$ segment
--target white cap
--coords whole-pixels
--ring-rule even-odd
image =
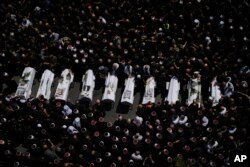
[[[80,122],[80,118],[78,117],[76,117],[74,121],[76,122]]]
[[[20,100],[21,103],[25,103],[26,101],[27,100],[23,98],[21,99]]]
[[[92,36],[92,32],[88,32],[87,36],[88,34],[88,36]]]
[[[224,21],[221,20],[219,23],[220,25],[224,25]]]
[[[6,118],[2,118],[1,120],[2,122],[6,122],[8,120]]]
[[[41,128],[42,126],[39,122],[37,125],[38,128]]]
[[[199,24],[200,22],[197,18],[196,20],[195,18],[194,23]]]
[[[83,38],[83,42],[86,42],[87,40],[87,38]]]
[[[3,76],[8,76],[8,73],[7,72],[3,72]]]
[[[62,128],[65,129],[68,127],[65,125],[63,125]]]
[[[208,36],[206,36],[205,39],[206,41],[210,41],[212,39]]]

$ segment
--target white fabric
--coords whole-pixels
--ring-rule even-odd
[[[88,69],[84,75],[83,74],[82,80],[83,84],[82,89],[80,94],[80,98],[84,97],[90,99],[92,101],[94,89],[95,87],[95,76],[92,70],[90,68],[89,71]]]
[[[128,75],[128,76],[132,74],[132,71],[133,69],[131,65],[126,65],[124,68],[124,73]]]
[[[178,97],[179,96],[180,84],[177,78],[177,76],[176,78],[175,76],[171,78],[170,83],[171,84],[166,84],[166,86],[169,86],[165,88],[168,90],[168,94],[166,98],[165,97],[165,101],[168,101],[170,105],[171,104],[175,104],[177,100],[178,101],[179,100]]]
[[[138,116],[136,116],[133,121],[133,123],[137,125],[138,126],[140,126],[142,124],[143,120],[143,118]]]
[[[28,67],[26,67],[23,72],[16,91],[15,96],[21,96],[25,98],[26,99],[28,99],[30,96],[31,95],[31,91],[35,75],[36,72],[34,68]]]
[[[172,121],[174,124],[178,124],[179,122],[179,116],[177,116],[177,118]]]
[[[228,112],[226,108],[227,107],[223,107],[223,110],[219,113],[222,115],[226,114]]]
[[[194,100],[198,101],[199,106],[200,105],[201,97],[201,88],[200,79],[194,78],[196,79],[191,79],[188,83],[188,87],[187,85],[188,91],[188,105],[192,104],[194,101]]]
[[[142,134],[141,136],[140,133],[138,133],[132,137],[134,138],[132,139],[138,139],[136,140],[141,141],[143,138]]]
[[[179,119],[178,123],[182,125],[183,124],[184,124],[188,121],[188,117],[186,116],[185,115],[183,119]]]
[[[216,140],[214,144],[212,147],[214,148],[218,146],[218,142]]]
[[[126,79],[125,84],[125,88],[122,95],[121,102],[127,102],[131,104],[133,104],[134,98],[134,92],[135,82],[134,77],[130,77]]]
[[[50,98],[51,93],[51,89],[52,83],[54,79],[54,73],[49,70],[45,70],[41,78],[41,80],[40,84],[37,94],[36,98],[37,97],[41,95],[43,95],[45,99],[49,100]]]
[[[76,134],[80,132],[74,127],[72,126],[69,126],[67,130],[69,134]]]
[[[206,127],[208,125],[209,121],[209,119],[205,116],[203,116],[202,121],[202,126]]]
[[[229,128],[229,133],[232,134],[236,132],[237,128],[235,127],[230,129]]]
[[[64,105],[62,113],[66,116],[68,116],[72,114],[72,110],[71,107],[70,109],[68,105]]]
[[[76,117],[73,122],[73,126],[77,128],[81,128],[81,124],[80,119],[79,117]]]
[[[65,69],[62,73],[60,78],[59,81],[56,91],[55,95],[55,99],[65,100],[66,101],[68,96],[70,85],[73,81],[74,77],[74,75],[69,69]]]
[[[218,85],[217,86],[217,81],[216,77],[215,77],[211,84],[211,95],[213,102],[213,104],[211,105],[216,106],[219,102],[219,101],[221,98],[221,92]]]
[[[234,90],[234,86],[229,80],[226,84],[226,87],[224,89],[224,95],[228,97],[229,97],[233,94]]]
[[[142,156],[139,154],[138,155],[134,153],[131,155],[131,157],[132,159],[137,160],[143,160]]]
[[[143,98],[142,104],[147,104],[149,102],[155,103],[155,93],[156,81],[155,83],[154,77],[151,77],[147,79],[146,83],[145,92]]]
[[[108,74],[108,75],[105,82],[105,88],[104,93],[102,99],[103,100],[110,100],[114,102],[115,102],[115,96],[117,88],[118,80],[118,78],[116,76]]]

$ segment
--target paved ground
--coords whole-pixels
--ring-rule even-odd
[[[118,108],[118,105],[121,99],[122,91],[121,93],[121,88],[118,88],[116,94],[116,99],[114,107],[111,111],[107,112],[106,113],[105,120],[108,121],[114,122],[117,117],[118,112],[117,114],[116,112]],[[68,101],[75,103],[75,100],[77,100],[79,96],[80,92],[80,83],[78,82],[74,82],[72,89],[71,87],[70,89],[68,97]],[[129,118],[133,119],[135,116],[135,112],[137,107],[139,103],[140,96],[138,92],[137,94],[135,94],[134,102],[132,108],[133,109],[126,114],[120,114],[125,118]],[[103,87],[98,90],[95,90],[93,95],[93,99],[92,103],[94,103],[97,99],[101,99],[102,97],[102,93]],[[34,83],[32,89],[32,96],[36,96],[39,87],[40,81],[36,79],[35,78]],[[51,89],[51,95],[52,97],[55,93],[56,88],[58,83],[58,78],[57,76],[54,80],[53,85]],[[156,102],[159,101],[161,101],[161,97],[159,94],[156,98]],[[14,77],[18,84],[19,78],[20,77]]]

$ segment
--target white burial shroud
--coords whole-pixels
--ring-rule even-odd
[[[82,89],[80,94],[80,98],[84,98],[83,97],[91,100],[92,101],[94,89],[95,87],[95,76],[92,70],[90,68],[89,71],[88,69],[84,75],[83,74],[82,81],[83,82]]]
[[[166,98],[165,97],[165,101],[168,101],[170,105],[171,104],[175,104],[179,99],[178,100],[180,88],[180,83],[177,78],[177,76],[176,78],[175,76],[171,78],[170,83],[169,82],[166,86],[167,91],[168,89],[168,94]]]
[[[215,77],[211,84],[211,95],[213,103],[212,106],[216,106],[219,102],[219,100],[220,100],[222,96],[221,97],[221,92],[219,86],[217,85],[217,81],[216,77]]]
[[[154,79],[154,77],[151,77],[147,79],[146,83],[145,92],[143,98],[142,104],[147,104],[148,102],[155,103],[155,91],[156,83]]]
[[[35,75],[36,72],[34,68],[28,67],[26,67],[23,72],[20,80],[16,91],[15,96],[20,96],[26,98],[24,99],[28,99],[30,97],[31,93],[31,91]]]
[[[70,71],[72,70],[66,69],[62,72],[62,73],[60,78],[58,82],[58,84],[55,95],[55,99],[64,100],[66,101],[68,96],[70,85],[73,81],[74,77],[74,74]]]
[[[127,102],[132,105],[134,100],[134,93],[135,81],[134,77],[130,77],[126,79],[125,82],[125,88],[122,95],[121,102]]]
[[[119,79],[115,76],[114,75],[110,75],[110,73],[109,73],[106,79],[105,84],[105,88],[104,93],[102,99],[103,100],[110,100],[114,102],[115,102],[115,96],[117,88],[118,80]]]
[[[36,97],[40,97],[38,96],[43,95],[45,99],[49,100],[50,98],[51,93],[51,89],[52,83],[54,79],[54,73],[49,70],[45,70],[41,78],[40,84]]]
[[[188,105],[192,104],[194,101],[198,102],[199,106],[200,105],[201,99],[201,88],[200,79],[196,78],[195,79],[191,79],[188,83],[187,85],[188,91]]]

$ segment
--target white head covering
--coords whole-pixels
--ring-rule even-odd
[[[38,128],[41,128],[42,126],[39,122],[37,125]]]
[[[72,113],[72,109],[70,109],[68,105],[64,105],[62,113],[66,116],[73,114]]]
[[[176,124],[179,122],[179,116],[177,116],[177,118],[173,120],[173,123]]]
[[[62,128],[65,129],[68,127],[65,125],[63,125]]]
[[[142,124],[143,120],[143,118],[138,116],[136,116],[133,122],[135,124],[138,126],[140,126]]]
[[[228,112],[227,111],[226,107],[223,107],[223,110],[219,113],[222,115],[223,115]]]
[[[76,117],[73,122],[73,126],[77,128],[81,128],[81,124],[80,119],[79,117]]]
[[[20,100],[21,103],[25,103],[26,101],[27,100],[23,98],[21,99]]]
[[[117,63],[113,63],[113,70],[117,70],[119,68],[119,64]]]
[[[67,130],[68,133],[71,134],[76,134],[80,132],[74,127],[73,126],[69,126]]]
[[[178,123],[181,124],[185,124],[187,122],[188,118],[187,116],[182,115],[179,120]]]
[[[202,126],[204,126],[204,127],[208,125],[209,121],[209,119],[205,116],[203,116],[202,121]]]
[[[229,133],[232,134],[236,132],[237,128],[236,127],[232,127],[230,128],[229,129]]]

